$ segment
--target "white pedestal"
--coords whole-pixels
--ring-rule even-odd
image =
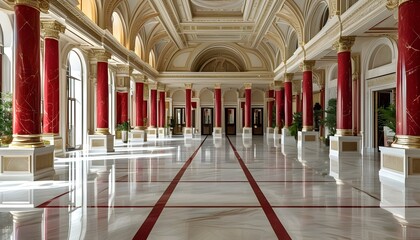
[[[114,135],[89,135],[88,137],[89,147],[89,151],[106,152],[114,152]]]
[[[184,138],[193,138],[193,128],[184,128]]]
[[[158,132],[158,129],[157,128],[153,128],[151,127],[147,129],[147,135],[148,139],[155,140],[157,139],[158,135],[157,136]]]
[[[147,142],[147,134],[146,130],[138,130],[134,129],[129,132],[129,141],[132,142]]]
[[[164,128],[158,128],[158,138],[160,138],[161,139],[166,137],[165,131],[167,130]]]
[[[330,155],[339,157],[344,156],[342,157],[351,156],[357,156],[362,155],[362,137],[360,136],[330,136],[330,149],[329,153]]]
[[[221,127],[214,127],[213,130],[213,137],[216,138],[222,138],[223,133],[221,132],[223,131]]]
[[[251,148],[252,146],[252,137],[250,138],[245,138],[244,136],[243,141],[243,146],[247,149]]]
[[[51,178],[55,175],[54,166],[54,146],[44,146],[46,147],[34,148],[0,148],[0,181],[10,180],[15,181],[32,181],[37,180],[43,178]]]
[[[311,131],[306,132],[300,131],[298,133],[298,142],[297,144],[298,148],[302,148],[303,149],[308,146],[311,147],[312,147],[315,145],[319,144],[319,132]]]
[[[420,176],[420,149],[407,149],[388,147],[380,147],[381,155],[381,161],[379,175],[381,182],[387,182],[394,183],[401,186],[406,186],[419,188]]]
[[[266,130],[266,135],[267,139],[270,139],[274,137],[274,128],[270,127],[267,127]]]
[[[245,138],[252,138],[252,128],[248,127],[244,127],[243,129],[243,133],[242,137]]]
[[[281,129],[277,127],[276,128],[275,126],[273,135],[274,139],[281,139]]]
[[[294,146],[296,146],[296,141],[294,137],[295,136],[291,136],[289,130],[286,128],[282,128],[281,141],[281,145]]]
[[[48,141],[49,143],[49,145],[54,146],[54,152],[55,156],[59,156],[64,154],[64,147],[63,140],[61,136],[53,135],[46,135],[42,136],[42,138],[44,141]]]

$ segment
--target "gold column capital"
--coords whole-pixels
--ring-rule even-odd
[[[284,82],[292,82],[293,81],[294,73],[285,73],[284,78]]]
[[[305,60],[301,63],[300,67],[302,71],[303,72],[308,71],[312,71],[314,66],[315,66],[315,63],[317,63],[313,60]]]
[[[44,13],[48,13],[49,7],[49,0],[5,0],[10,4],[19,5],[23,5],[31,7],[36,9]]]
[[[282,87],[283,89],[283,82],[281,81],[274,81],[274,90],[277,91],[281,90]]]
[[[140,82],[146,84],[147,84],[147,78],[148,80],[147,76],[143,75],[144,74],[140,74],[136,73],[138,74],[133,74],[132,76],[135,82]]]
[[[244,88],[247,89],[252,89],[252,83],[244,83]]]
[[[342,36],[334,43],[333,47],[338,53],[343,52],[350,52],[355,40],[355,37],[351,36]]]
[[[55,20],[43,20],[45,21],[41,21],[41,28],[44,34],[44,37],[47,38],[52,38],[58,40],[59,38],[59,34],[64,32],[66,28],[64,25]]]
[[[185,88],[188,89],[192,89],[192,83],[185,83]]]
[[[125,64],[117,64],[117,70],[116,72],[117,76],[122,77],[129,77],[131,74],[133,70],[130,66],[131,65]]]
[[[402,4],[408,1],[409,0],[387,0],[386,7],[389,9],[387,10],[392,10],[398,7]]]
[[[108,61],[111,57],[112,55],[104,49],[93,49],[92,52],[94,57],[94,59],[95,57],[98,62],[108,62]]]
[[[149,89],[152,90],[157,90],[158,88],[158,83],[156,82],[152,83],[149,84]]]
[[[216,83],[214,86],[215,89],[221,89],[221,83]]]

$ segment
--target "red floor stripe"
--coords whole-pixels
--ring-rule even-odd
[[[71,192],[72,191],[68,191],[55,197],[37,206],[37,208],[44,208],[46,207],[53,201]]]
[[[250,184],[257,198],[260,203],[262,208],[268,219],[278,239],[292,239],[277,216],[274,210],[261,190],[258,185],[254,178],[242,159],[228,136],[226,136],[234,152],[236,157]]]
[[[140,240],[147,239],[154,226],[158,219],[161,213],[165,207],[171,195],[188,167],[207,138],[207,135],[199,146],[185,163],[179,171],[155,205],[142,225],[133,238],[133,239]]]

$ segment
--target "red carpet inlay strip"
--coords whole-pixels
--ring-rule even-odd
[[[232,148],[237,159],[253,190],[257,198],[273,229],[278,239],[286,240],[287,239],[292,239],[277,216],[272,207],[263,193],[247,167],[241,157],[232,143],[229,137],[227,137],[231,147]]]
[[[187,169],[196,155],[198,151],[204,143],[207,138],[207,135],[198,147],[185,163],[174,178],[165,191],[153,208],[146,219],[141,226],[133,238],[133,239],[140,240],[147,239],[154,226],[172,194],[180,180]]]

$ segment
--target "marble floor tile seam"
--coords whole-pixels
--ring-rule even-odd
[[[154,206],[132,239],[136,239],[140,240],[143,239],[147,239],[159,218],[166,205],[179,182],[185,172],[197,154],[199,150],[203,145],[207,138],[207,135],[193,153],[188,159],[169,185]]]
[[[229,137],[227,137],[230,144],[231,148],[234,152],[236,157],[250,184],[266,216],[269,221],[272,228],[279,239],[292,239],[272,207],[262,191],[253,177],[251,173],[242,159]]]

